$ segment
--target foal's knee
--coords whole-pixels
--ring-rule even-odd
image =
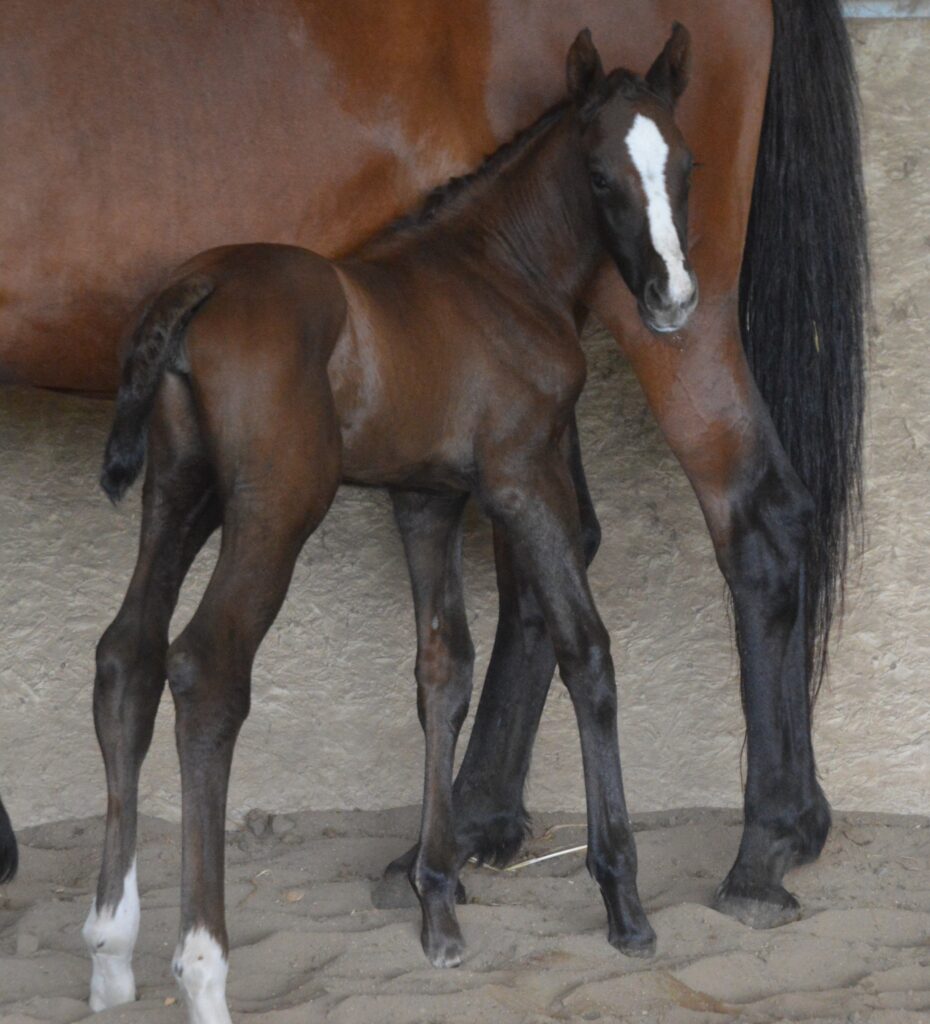
[[[150,691],[160,692],[164,677],[164,647],[140,637],[139,628],[129,626],[117,619],[104,633],[96,648],[96,666],[94,690],[94,713],[98,726],[123,712],[131,690],[133,698],[143,697]]]
[[[206,645],[198,642],[194,637],[183,634],[167,649],[166,666],[168,683],[175,705],[179,728],[183,730],[193,724],[200,733],[207,732],[215,738],[223,738],[228,734],[234,736],[248,715],[250,702],[247,671],[244,676],[225,659],[221,659]]]

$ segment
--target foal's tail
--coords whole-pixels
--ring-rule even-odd
[[[868,258],[858,119],[858,91],[850,44],[842,18],[840,0],[773,0],[774,46],[740,286],[740,310],[744,346],[756,380],[790,460],[815,500],[816,520],[807,573],[806,620],[812,660],[810,699],[812,704],[826,668],[827,641],[834,610],[841,603],[848,544],[856,532],[861,501],[861,442],[864,395],[864,328],[868,307]]]
[[[0,803],[0,885],[12,880],[16,873],[18,865],[18,850],[16,840],[9,817],[1,800]]]
[[[204,276],[191,276],[171,285],[157,296],[145,312],[134,332],[123,363],[114,420],[106,445],[100,484],[112,502],[117,503],[136,478],[144,462],[147,424],[162,375],[166,371],[184,372],[181,347],[186,329],[195,313],[214,290],[215,283]]]

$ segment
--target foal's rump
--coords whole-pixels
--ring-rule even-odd
[[[325,367],[345,317],[346,304],[338,278],[328,261],[307,250],[288,246],[257,244],[211,249],[183,265],[149,302],[133,332],[124,357],[114,422],[106,445],[101,485],[113,502],[118,501],[138,475],[144,461],[148,425],[164,374],[176,374],[187,382],[207,450],[211,454],[221,485],[239,462],[243,443],[282,442],[284,432],[302,432],[312,420],[317,444],[339,444]]]

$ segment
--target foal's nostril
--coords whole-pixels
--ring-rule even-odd
[[[648,280],[644,289],[644,299],[647,306],[654,310],[659,310],[663,308],[664,304],[661,290],[655,278]]]

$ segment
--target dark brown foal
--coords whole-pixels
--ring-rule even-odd
[[[150,421],[143,535],[139,564],[123,608],[99,645],[95,710],[110,792],[106,846],[97,901],[84,931],[94,955],[94,1005],[109,1006],[132,996],[131,950],[138,924],[134,847],[136,785],[164,676],[175,700],[183,795],[182,913],[175,969],[195,1021],[228,1021],[224,991],[228,944],[223,905],[223,851],[226,792],[235,738],[248,712],[251,662],[285,595],[301,546],[326,513],[340,481],[390,488],[408,560],[416,609],[418,709],[427,742],[421,841],[409,875],[422,906],[423,948],[435,966],[458,965],[464,947],[454,908],[457,877],[464,855],[456,837],[452,798],[454,746],[469,703],[473,662],[461,582],[461,515],[469,494],[475,495],[508,545],[515,567],[531,587],[576,711],[581,739],[588,810],[588,864],[606,903],[611,944],[631,955],[649,955],[656,941],[637,894],[635,848],[624,799],[618,746],[616,688],[608,638],[588,588],[571,422],[586,371],[575,322],[579,298],[607,258],[618,268],[652,331],[678,330],[697,303],[696,282],[685,258],[689,153],[673,120],[674,105],[686,84],[688,34],[679,26],[644,80],[620,68],[606,76],[588,33],[581,33],[568,54],[568,96],[469,177],[452,181],[415,214],[338,263],[293,246],[253,245],[210,250],[185,265],[147,307],[127,356],[101,482],[112,498],[119,499],[141,468]],[[189,561],[217,522],[223,523],[220,556],[199,608],[178,638],[167,647],[167,622]]]

